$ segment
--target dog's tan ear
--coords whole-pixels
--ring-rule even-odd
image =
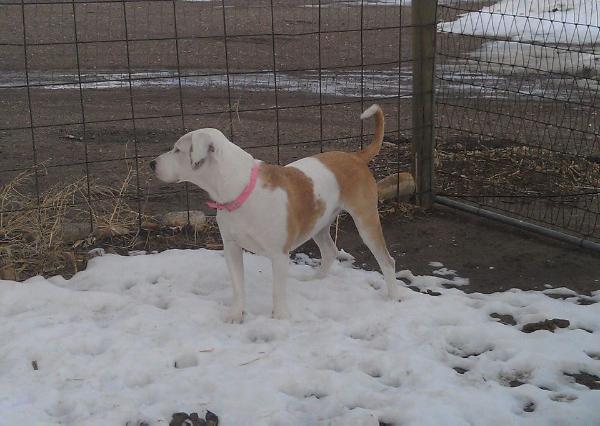
[[[198,169],[203,165],[207,158],[215,152],[215,148],[212,142],[207,143],[205,139],[199,135],[195,137],[192,137],[192,141],[190,145],[190,153],[189,151],[191,165],[194,170]]]

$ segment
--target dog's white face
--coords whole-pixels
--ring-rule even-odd
[[[171,150],[160,155],[151,162],[150,166],[160,180],[167,183],[192,182],[203,188],[202,182],[210,175],[210,171],[215,165],[215,159],[219,138],[215,138],[211,129],[201,129],[186,134],[179,139]]]

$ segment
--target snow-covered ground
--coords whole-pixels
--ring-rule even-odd
[[[543,72],[564,73],[577,73],[600,72],[600,2],[596,0],[501,0],[480,10],[461,14],[458,20],[440,23],[438,27],[440,31],[452,33],[479,36],[492,39],[470,55],[491,65],[498,65],[497,72],[518,73],[527,70],[539,70]],[[453,6],[460,5],[457,0]]]
[[[245,255],[249,315],[241,326],[222,322],[230,297],[229,279],[222,252],[205,250],[185,251],[172,250],[158,254],[124,257],[108,255],[92,259],[87,269],[71,279],[35,277],[24,283],[0,282],[0,425],[101,425],[168,424],[172,413],[212,410],[225,425],[377,425],[379,421],[399,425],[593,425],[600,420],[600,392],[575,383],[566,373],[600,374],[600,304],[578,305],[576,296],[565,291],[566,300],[554,299],[542,293],[513,290],[489,295],[467,294],[456,288],[446,289],[444,283],[466,284],[446,269],[443,276],[415,276],[404,270],[398,276],[433,295],[418,293],[400,303],[385,300],[381,274],[353,268],[349,262],[337,263],[328,279],[307,282],[299,280],[309,274],[314,262],[304,256],[292,266],[289,293],[292,321],[271,320],[271,270],[266,258]],[[552,318],[569,319],[569,328],[529,333],[519,331],[524,324]],[[490,317],[490,313],[511,314],[518,324],[505,325]],[[441,263],[431,263],[432,270],[444,267]],[[600,301],[600,290],[591,298]]]
[[[321,84],[319,84],[319,72],[315,70],[302,72],[277,72],[277,89],[282,92],[320,93],[327,95],[361,97],[361,82],[363,82],[363,95],[368,97],[401,96],[409,96],[412,91],[411,69],[407,68],[400,70],[396,67],[388,70],[376,70],[354,71],[338,70],[334,71],[325,69],[321,72]],[[197,70],[182,71],[181,82],[182,87],[203,88],[213,88],[226,87],[229,83],[232,88],[259,91],[275,90],[275,77],[272,71],[267,70],[229,75],[229,80],[225,74],[193,75]],[[79,90],[78,73],[54,72],[29,72],[29,82],[37,87],[50,90]],[[125,89],[129,87],[130,74],[123,72],[107,72],[97,71],[93,73],[81,73],[81,88],[86,89]],[[164,69],[131,73],[131,87],[162,88],[176,88],[180,84],[177,71]],[[0,71],[0,87],[23,87],[26,83],[25,74],[16,72]]]
[[[600,43],[600,3],[596,0],[501,0],[480,10],[464,14],[456,21],[440,24],[440,30],[496,38],[505,38],[513,41],[530,42],[536,42],[545,44],[590,45]],[[455,1],[456,6],[460,3]]]
[[[366,70],[361,77],[361,72],[351,71],[322,71],[320,86],[318,72],[289,73],[281,72],[277,74],[277,87],[279,91],[291,93],[297,92],[349,97],[361,97],[361,80],[363,84],[362,94],[369,98],[395,97],[399,95],[403,98],[412,98],[412,70],[407,67],[384,70]],[[536,96],[554,99],[570,99],[576,94],[581,99],[591,96],[596,92],[590,89],[591,82],[578,89],[547,78],[535,80],[523,81],[504,77],[490,71],[484,72],[476,63],[472,68],[461,64],[446,64],[439,67],[438,76],[442,78],[443,90],[450,93],[454,92],[465,98],[479,98],[483,97],[501,99],[517,93],[526,96]],[[178,73],[169,69],[132,73],[132,87],[175,89],[179,84]],[[129,85],[128,74],[111,72],[97,72],[93,74],[81,74],[82,88],[90,90],[119,89],[127,89]],[[38,87],[49,90],[79,90],[76,74],[61,73],[30,72],[30,82]],[[273,73],[261,72],[233,75],[229,81],[232,87],[251,91],[275,91],[275,81]],[[200,88],[210,88],[227,87],[227,79],[225,75],[210,75],[206,76],[181,76],[181,87]],[[26,83],[21,73],[0,71],[0,87],[21,87]],[[498,60],[500,53],[494,49],[490,61]],[[557,61],[554,65],[573,65],[573,62]],[[531,65],[536,59],[532,57],[527,60]]]
[[[521,73],[525,70],[539,70],[543,72],[548,72],[558,74],[571,74],[579,72],[583,75],[594,70],[600,71],[600,55],[583,51],[578,51],[567,48],[559,48],[509,41],[493,41],[482,44],[482,47],[471,53],[471,57],[475,57],[487,63],[505,66],[505,71]]]

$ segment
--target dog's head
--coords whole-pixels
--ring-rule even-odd
[[[193,182],[202,187],[202,183],[211,174],[211,170],[216,167],[218,158],[221,153],[223,146],[227,141],[226,137],[219,131],[215,129],[206,128],[190,132],[181,137],[174,145],[171,150],[162,154],[150,162],[150,166],[160,180],[167,183],[186,182]]]

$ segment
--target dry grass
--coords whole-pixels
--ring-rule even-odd
[[[94,232],[95,236],[101,239],[118,235],[126,235],[131,234],[131,230],[136,229],[142,221],[150,219],[146,217],[139,217],[138,212],[132,208],[126,200],[125,196],[130,188],[134,173],[133,167],[129,165],[127,174],[119,188],[114,188],[96,184],[92,182],[90,186],[90,198],[96,200],[103,200],[92,204],[87,203],[95,228]]]
[[[519,145],[494,147],[485,145],[485,140],[478,144],[471,144],[470,148],[458,149],[452,146],[442,154],[443,166],[438,169],[437,178],[438,187],[443,195],[458,196],[480,205],[526,218],[530,221],[539,223],[561,231],[596,239],[600,238],[600,229],[597,224],[600,213],[600,165],[594,157],[574,152],[569,154],[557,151]]]
[[[522,146],[513,146],[504,148],[482,148],[442,153],[443,170],[451,171],[443,178],[438,180],[443,192],[454,193],[472,189],[476,193],[494,193],[498,191],[520,195],[543,196],[547,194],[576,194],[597,190],[600,186],[600,164],[591,161],[584,157],[567,156],[562,153]]]
[[[43,166],[22,172],[0,188],[0,279],[22,280],[37,274],[48,275],[60,274],[69,276],[84,268],[87,261],[87,252],[93,247],[102,247],[111,252],[126,254],[131,250],[160,250],[173,247],[188,248],[203,246],[212,249],[222,248],[216,224],[209,220],[201,230],[191,229],[187,226],[162,226],[152,217],[138,214],[138,207],[129,195],[136,194],[135,167],[128,163],[128,173],[118,185],[112,186],[102,185],[93,180],[89,181],[84,177],[67,184],[58,184],[42,191],[38,200],[34,190],[36,173],[41,176],[47,173]],[[384,217],[395,215],[411,217],[416,209],[409,204],[386,202],[380,204],[380,214]],[[142,176],[143,182],[149,177]],[[339,224],[336,220],[336,231]]]
[[[36,169],[24,171],[0,188],[0,278],[18,280],[34,274],[50,274],[64,270],[67,264],[76,272],[78,263],[75,251],[77,247],[93,243],[97,240],[118,235],[134,239],[140,220],[138,213],[128,203],[125,196],[130,189],[134,172],[131,166],[128,173],[119,188],[113,188],[90,181],[88,190],[88,183],[85,177],[68,184],[58,184],[43,191],[38,198],[31,189],[34,184]],[[75,225],[85,228],[77,233],[85,238],[77,242],[66,241],[65,234]],[[46,172],[43,166],[37,168],[38,175],[42,175]]]
[[[409,202],[398,202],[392,200],[380,203],[379,208],[380,218],[399,218],[412,219],[418,214],[422,214],[426,212],[422,207],[416,205]]]

